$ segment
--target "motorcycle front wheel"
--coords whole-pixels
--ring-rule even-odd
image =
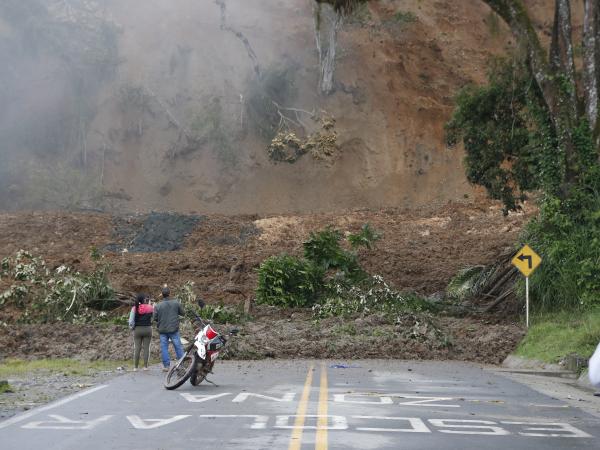
[[[192,348],[170,368],[165,377],[164,386],[167,390],[172,390],[176,389],[186,382],[186,381],[192,374],[196,365],[196,355]]]

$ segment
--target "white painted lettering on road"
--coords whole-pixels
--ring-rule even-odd
[[[322,416],[316,415],[305,415],[301,417],[308,419],[314,419],[315,425],[303,425],[301,429],[310,430],[324,429],[331,430],[344,430],[348,429],[348,425],[346,417],[342,416],[327,416],[327,427],[324,427],[317,425],[317,420]],[[276,417],[276,423],[275,428],[286,429],[291,429],[296,428],[295,421],[298,416],[294,415],[282,415]]]
[[[213,395],[198,394],[184,393],[179,394],[189,402],[198,403],[204,402],[217,399],[226,396],[231,395],[231,393],[224,393]]]
[[[506,430],[497,426],[496,422],[481,420],[469,420],[447,419],[429,419],[429,422],[433,425],[439,428],[452,428],[452,430],[443,430],[445,429],[438,430],[442,433],[458,434],[481,435],[491,435],[502,436],[511,434]]]
[[[55,420],[49,421],[38,421],[30,422],[22,426],[22,428],[29,429],[54,429],[63,430],[67,429],[74,430],[91,430],[115,416],[109,415],[105,415],[93,420],[72,420],[60,415],[50,415],[48,416]]]
[[[176,422],[186,418],[190,417],[190,415],[177,415],[169,418],[163,419],[143,419],[136,415],[130,415],[132,416],[127,416],[127,418],[133,427],[137,429],[154,429]]]
[[[250,426],[251,429],[266,429],[267,421],[268,423],[269,416],[261,415],[200,415],[199,418],[216,419],[222,418],[233,419],[238,419],[240,418],[245,419],[249,418],[255,420]]]
[[[297,394],[293,393],[287,393],[283,395],[284,396],[280,398],[254,393],[240,393],[231,401],[233,402],[240,403],[246,401],[250,397],[254,397],[272,401],[281,402],[292,402]]]
[[[458,408],[461,406],[457,404],[446,404],[436,403],[439,402],[451,401],[455,399],[451,397],[438,397],[422,396],[399,394],[387,394],[393,397],[397,397],[405,399],[414,399],[412,400],[399,402],[399,405],[406,406],[434,407],[447,407]]]
[[[538,433],[524,432],[519,432],[518,434],[523,436],[542,437],[564,437],[587,438],[593,437],[590,435],[582,431],[567,423],[535,423],[517,422],[503,421],[502,424],[519,425],[525,425],[524,431],[537,431]],[[553,433],[539,433],[540,431],[547,431]]]
[[[387,396],[382,396],[364,393],[355,393],[351,394],[334,394],[334,402],[344,403],[361,404],[393,404],[392,398]],[[369,400],[363,399],[348,399],[354,397],[370,398]]]
[[[391,432],[402,432],[425,433],[431,433],[431,431],[420,418],[393,417],[375,416],[353,416],[353,418],[363,420],[378,420],[403,421],[408,422],[409,428],[385,428],[363,427],[357,427],[356,430],[359,431]]]
[[[345,403],[363,404],[386,405],[394,404],[393,398],[406,399],[397,403],[400,405],[405,406],[432,407],[441,407],[460,408],[460,405],[456,404],[440,403],[455,400],[453,397],[444,397],[422,396],[409,394],[393,393],[358,393],[334,394],[334,402]],[[364,398],[373,398],[373,400],[367,400]]]

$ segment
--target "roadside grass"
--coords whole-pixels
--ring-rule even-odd
[[[0,383],[0,394],[8,393],[12,393],[16,391],[15,390],[8,382],[4,381],[3,381],[1,382]]]
[[[124,361],[120,360],[105,360],[87,361],[72,359],[43,359],[33,360],[5,359],[0,364],[0,378],[20,376],[28,373],[35,372],[63,373],[69,375],[89,375],[95,372],[114,370],[120,367],[131,367],[132,363],[131,360]],[[152,364],[158,361],[151,361]]]
[[[532,317],[532,323],[526,336],[514,353],[518,356],[530,359],[535,359],[554,364],[567,355],[574,353],[584,357],[590,357],[600,341],[600,309],[586,312],[564,312],[540,315]]]

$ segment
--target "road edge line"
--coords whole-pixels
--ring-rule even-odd
[[[63,405],[72,401],[100,390],[107,387],[109,385],[101,385],[82,391],[62,399],[49,404],[15,416],[4,421],[0,422],[0,429],[2,429],[25,420],[40,413]]]

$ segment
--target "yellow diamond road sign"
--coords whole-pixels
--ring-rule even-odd
[[[515,266],[516,266],[525,277],[529,277],[539,265],[543,259],[526,244],[514,257],[511,262]]]

